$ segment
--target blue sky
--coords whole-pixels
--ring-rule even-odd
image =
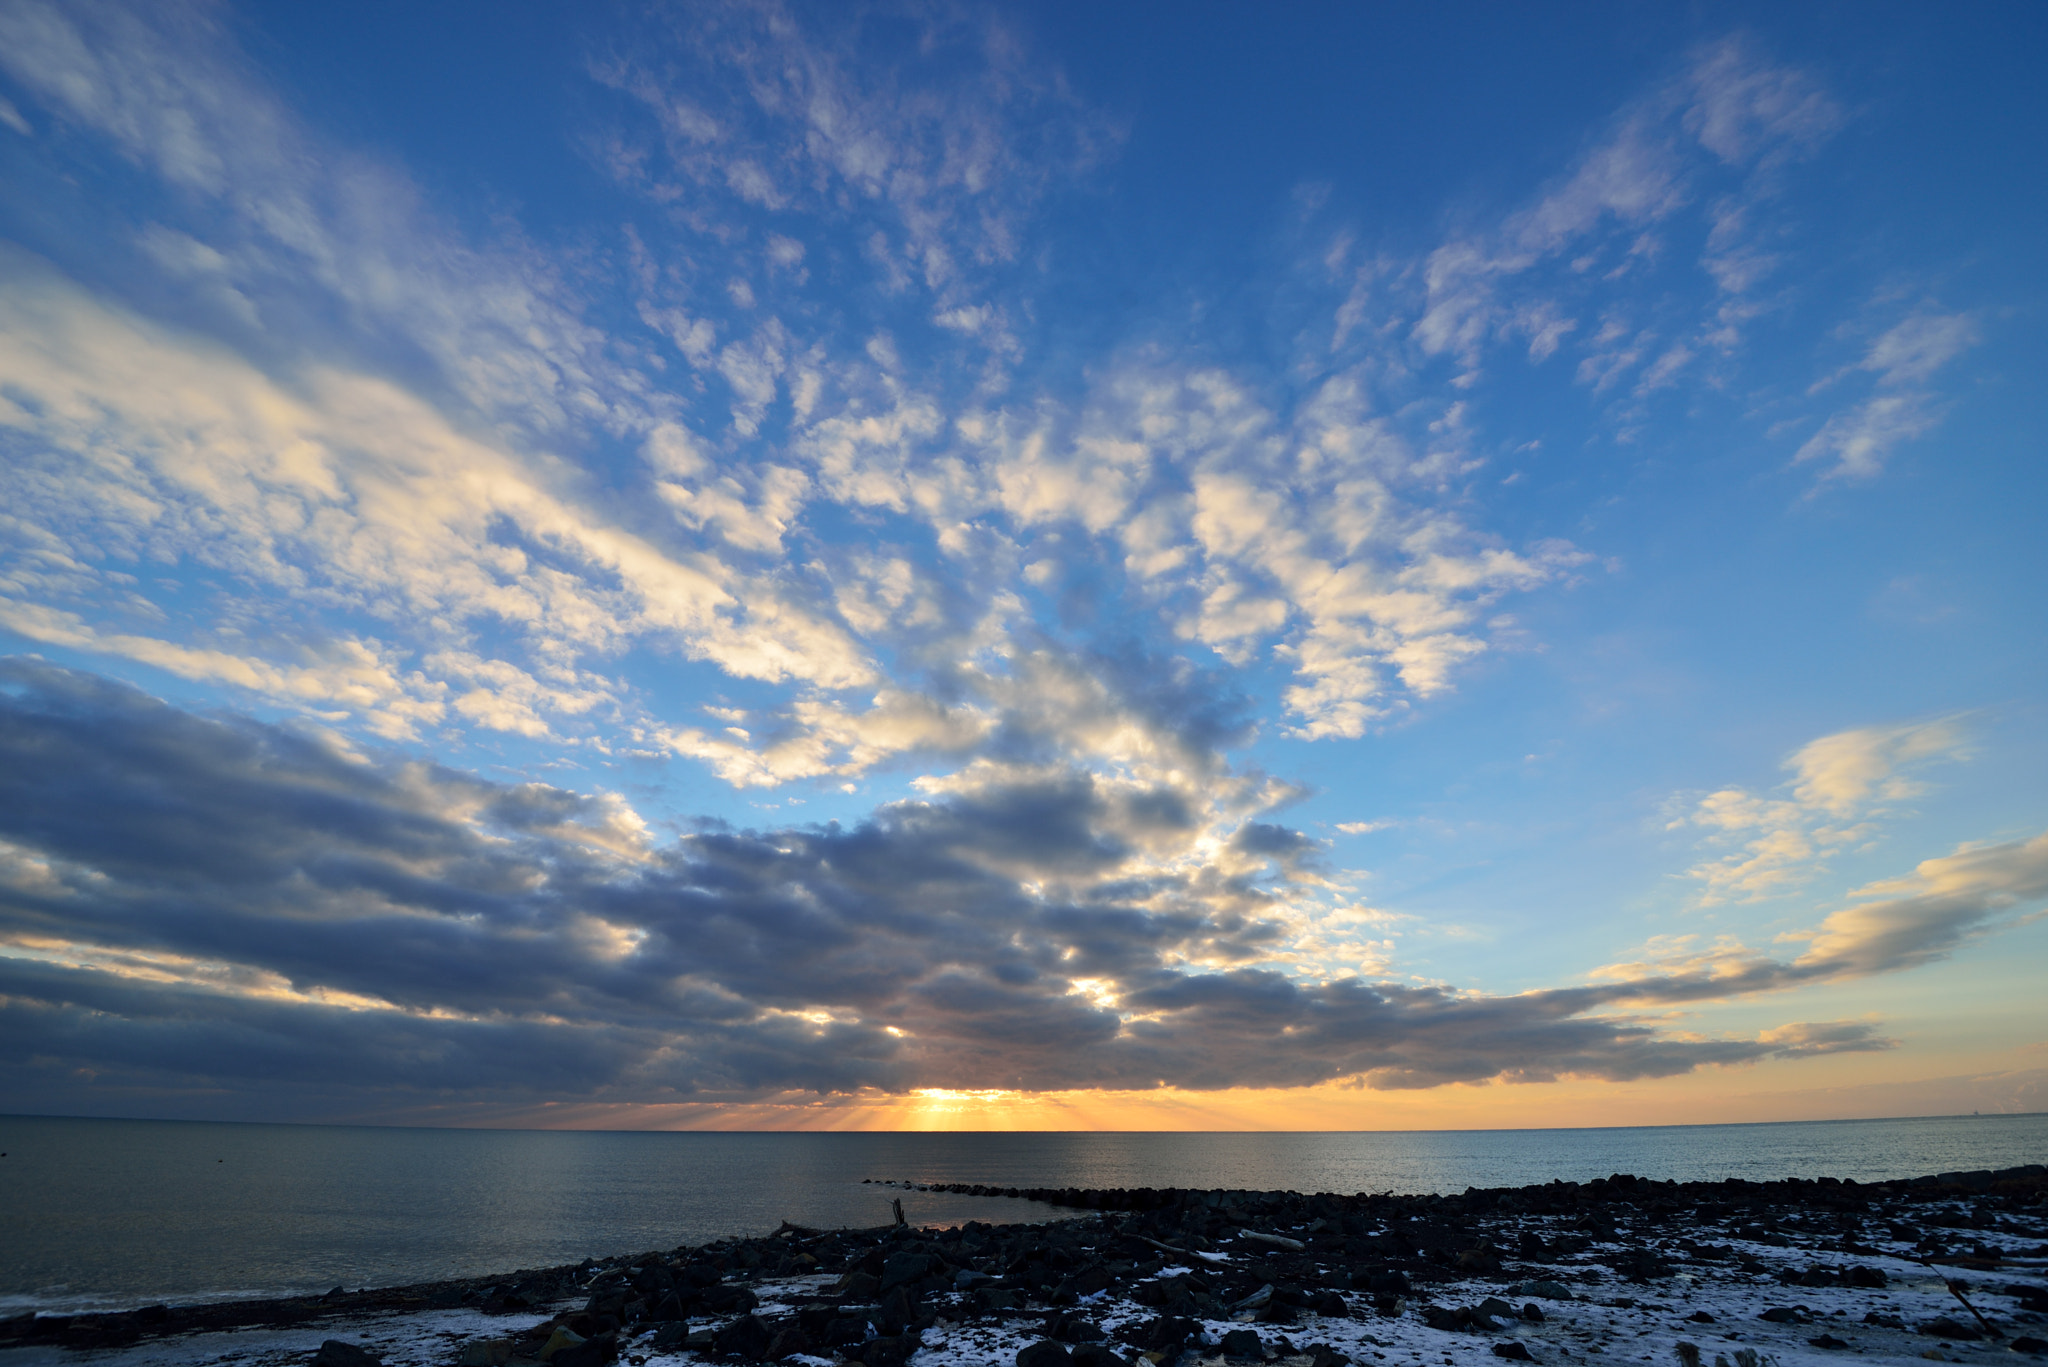
[[[2043,624],[2043,91],[2028,69],[2046,23],[2036,7],[1575,8],[1259,6],[127,6],[0,6],[0,937],[2,1070],[23,1110],[455,1123],[1362,1126],[1736,1119],[2048,1106],[2048,1024],[2037,996],[2048,866]]]

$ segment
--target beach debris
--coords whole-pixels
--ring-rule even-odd
[[[1283,1236],[1254,1230],[1245,1229],[1238,1232],[1238,1238],[1271,1245],[1296,1251],[1300,1251],[1308,1247],[1305,1242]]]
[[[1968,1299],[1964,1292],[1963,1284],[1954,1279],[1944,1277],[1943,1281],[1947,1289],[1969,1312],[1981,1328],[1984,1337],[2000,1341],[2005,1336],[1987,1321],[1984,1317]],[[1928,1267],[1930,1271],[1935,1271],[1933,1265],[1922,1258],[1922,1265]]]

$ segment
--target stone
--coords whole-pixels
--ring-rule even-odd
[[[1460,1271],[1468,1275],[1479,1275],[1490,1274],[1500,1270],[1500,1258],[1488,1244],[1464,1251],[1458,1255],[1457,1264]]]
[[[1572,1301],[1576,1298],[1571,1290],[1563,1284],[1552,1280],[1536,1280],[1519,1283],[1510,1288],[1509,1294],[1513,1295],[1558,1301]]]
[[[879,1277],[857,1268],[851,1270],[840,1278],[835,1289],[849,1300],[857,1302],[870,1302],[878,1297],[881,1289]]]
[[[1106,1267],[1097,1263],[1077,1271],[1062,1284],[1064,1289],[1069,1290],[1079,1299],[1107,1290],[1112,1284],[1112,1279]]]
[[[582,1342],[557,1351],[551,1360],[552,1367],[603,1367],[617,1358],[616,1336],[606,1333],[588,1338]]]
[[[1828,1334],[1824,1334],[1807,1339],[1810,1345],[1824,1349],[1835,1350],[1845,1349],[1850,1346],[1848,1342]]]
[[[584,1342],[584,1336],[563,1325],[556,1325],[536,1356],[540,1361],[551,1362],[555,1355],[562,1350]]]
[[[838,1348],[861,1342],[867,1337],[868,1324],[864,1318],[856,1316],[835,1316],[827,1322],[820,1336],[828,1346]]]
[[[1350,1307],[1341,1294],[1333,1290],[1319,1290],[1309,1300],[1309,1307],[1318,1315],[1333,1318],[1348,1318],[1351,1314]]]
[[[773,1335],[766,1324],[753,1314],[747,1314],[716,1331],[712,1339],[712,1347],[719,1353],[736,1355],[751,1361],[762,1361],[765,1357]]]
[[[1762,1312],[1758,1318],[1767,1322],[1797,1324],[1810,1323],[1810,1316],[1804,1307],[1771,1307]]]
[[[1866,1289],[1884,1289],[1888,1284],[1888,1278],[1882,1270],[1864,1266],[1854,1266],[1848,1269],[1845,1279],[1849,1286]]]
[[[457,1367],[503,1367],[510,1359],[514,1345],[512,1340],[507,1338],[473,1340],[465,1346]]]
[[[2012,1340],[2009,1346],[2014,1351],[2036,1356],[2048,1355],[2048,1341],[2028,1336],[2021,1336]]]
[[[1221,1347],[1225,1356],[1251,1359],[1263,1361],[1265,1354],[1264,1343],[1256,1332],[1244,1329],[1230,1331],[1224,1334],[1221,1341]]]
[[[1069,1344],[1100,1341],[1106,1336],[1097,1324],[1080,1315],[1061,1314],[1048,1324],[1046,1331],[1048,1337]]]
[[[902,1367],[920,1345],[916,1337],[884,1336],[868,1341],[855,1350],[866,1367]]]
[[[1525,1345],[1518,1339],[1492,1344],[1492,1354],[1501,1358],[1520,1361],[1533,1361],[1532,1356]]]
[[[874,1320],[885,1335],[897,1334],[916,1318],[916,1309],[907,1286],[899,1285],[884,1294],[876,1310]]]
[[[1016,1358],[1016,1367],[1063,1367],[1073,1360],[1066,1346],[1048,1339],[1032,1343],[1019,1351]]]
[[[1073,1349],[1069,1359],[1074,1367],[1126,1367],[1125,1360],[1104,1343],[1085,1343]]]
[[[359,1345],[338,1339],[325,1340],[311,1359],[312,1367],[383,1367],[382,1360]]]
[[[1163,1357],[1175,1355],[1185,1343],[1199,1332],[1200,1326],[1191,1318],[1162,1316],[1119,1331],[1123,1339],[1143,1351],[1160,1353]]]
[[[894,1288],[915,1282],[923,1278],[931,1267],[932,1259],[924,1254],[905,1252],[889,1255],[884,1261],[878,1284],[879,1292],[885,1295]]]
[[[786,1326],[776,1332],[767,1349],[766,1355],[769,1360],[776,1361],[798,1354],[809,1354],[813,1347],[810,1337],[798,1326]]]
[[[1977,1328],[1963,1324],[1949,1317],[1943,1316],[1920,1326],[1918,1332],[1923,1335],[1958,1341],[1978,1341],[1984,1336]]]
[[[759,1306],[759,1299],[751,1289],[743,1286],[729,1286],[722,1285],[705,1289],[700,1300],[707,1310],[715,1314],[726,1315],[747,1314]]]

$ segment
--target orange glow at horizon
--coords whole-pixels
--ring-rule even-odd
[[[1341,1085],[1272,1089],[1023,1092],[926,1088],[903,1094],[872,1093],[823,1097],[798,1093],[745,1101],[660,1103],[553,1103],[490,1114],[423,1111],[388,1117],[392,1123],[477,1125],[504,1128],[748,1131],[1403,1131],[1678,1125],[1949,1114],[2048,1111],[2048,1073],[2037,1053],[2013,1049],[1997,1068],[1950,1073],[1930,1058],[1930,1075],[1900,1081],[1858,1057],[1842,1059],[1823,1083],[1794,1066],[1762,1064],[1737,1079],[1718,1071],[1622,1083],[1582,1079],[1530,1085],[1454,1084],[1426,1090],[1377,1091]]]

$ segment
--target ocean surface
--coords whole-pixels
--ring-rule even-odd
[[[912,1223],[1057,1219],[1076,1213],[1019,1200],[964,1197],[863,1185],[862,1179],[1036,1187],[1230,1187],[1342,1192],[1439,1192],[1611,1175],[1706,1180],[1830,1175],[1865,1180],[2048,1161],[2048,1115],[1560,1130],[1274,1134],[1056,1133],[674,1133],[438,1130],[0,1116],[0,1315],[400,1284],[550,1265],[771,1231],[783,1220],[819,1227],[887,1224],[890,1198],[901,1198]]]

